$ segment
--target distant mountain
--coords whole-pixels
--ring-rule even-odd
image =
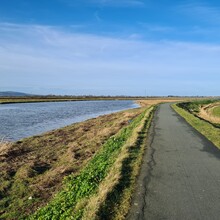
[[[20,92],[8,91],[3,91],[5,92],[0,92],[0,97],[4,97],[2,96],[6,97],[4,96],[9,97],[16,97],[29,96],[33,96],[35,95]]]

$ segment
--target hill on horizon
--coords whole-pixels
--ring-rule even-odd
[[[0,97],[15,97],[30,96],[34,96],[36,95],[24,93],[22,92],[8,91],[3,91],[1,92],[0,93]]]

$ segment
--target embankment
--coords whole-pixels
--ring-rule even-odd
[[[89,207],[89,200],[95,195],[99,195],[101,184],[104,184],[108,175],[114,175],[113,169],[119,170],[126,158],[126,155],[130,155],[130,149],[132,142],[136,147],[135,153],[139,145],[140,138],[143,134],[138,132],[145,132],[150,121],[151,113],[153,109],[139,108],[103,116],[80,123],[78,123],[34,137],[24,139],[14,143],[3,144],[0,150],[0,179],[1,183],[0,190],[0,219],[8,219],[27,218],[28,216],[32,219],[47,219],[56,218],[61,219],[67,216],[72,216],[76,219],[84,216],[87,212],[81,207]],[[111,191],[104,193],[101,189],[103,196],[99,203],[101,208],[88,215],[96,215],[103,209],[102,205]],[[112,181],[112,189],[120,181]],[[122,175],[116,171],[117,180]]]

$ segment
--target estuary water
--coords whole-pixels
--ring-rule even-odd
[[[40,134],[44,132],[59,128],[70,124],[83,121],[94,117],[127,109],[139,107],[139,105],[129,100],[123,101],[117,100],[115,101],[84,101],[62,102],[29,103],[8,104],[0,105],[0,138],[5,140],[14,141],[27,137]]]

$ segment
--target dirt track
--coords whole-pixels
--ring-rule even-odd
[[[127,219],[130,220],[144,219],[151,220],[193,220],[220,220],[220,151],[216,147],[189,125],[179,116],[172,110],[169,104],[162,104],[157,111],[151,128],[151,132],[149,140],[149,147],[146,153],[138,182],[131,209]]]

